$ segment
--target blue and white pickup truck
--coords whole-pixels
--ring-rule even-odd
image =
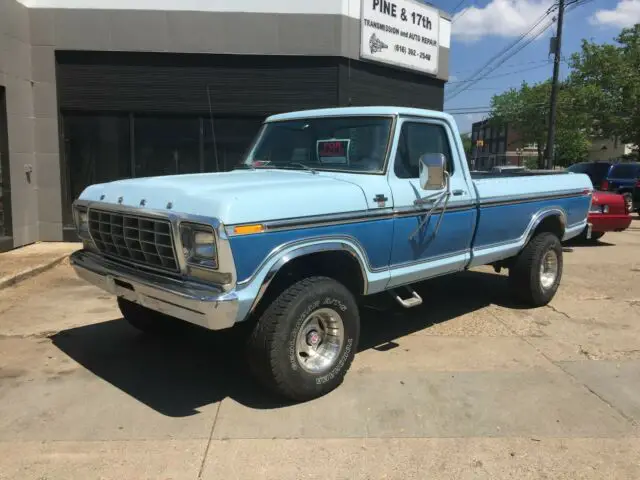
[[[558,290],[564,264],[561,242],[578,235],[586,228],[593,187],[587,175],[564,173],[544,175],[521,174],[471,177],[457,127],[451,116],[440,112],[396,107],[348,107],[272,115],[265,122],[242,163],[234,171],[124,180],[89,186],[74,204],[74,218],[84,248],[73,254],[72,263],[80,277],[116,295],[124,318],[143,332],[162,332],[175,318],[214,330],[249,327],[246,344],[248,363],[259,381],[288,398],[303,401],[328,393],[341,383],[357,351],[360,327],[359,307],[362,297],[387,292],[407,309],[424,301],[410,286],[416,282],[482,265],[508,269],[514,296],[532,307],[547,304]]]

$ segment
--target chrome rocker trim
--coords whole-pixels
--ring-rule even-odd
[[[239,307],[239,301],[235,291],[226,292],[211,285],[203,285],[145,272],[116,263],[85,250],[78,250],[71,255],[70,262],[79,277],[110,293],[148,308],[208,329],[215,330],[230,328],[236,323]]]

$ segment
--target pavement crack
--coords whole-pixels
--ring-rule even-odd
[[[222,401],[220,401],[217,408],[214,418],[209,436],[200,467],[198,474],[198,480],[201,480],[203,475],[205,466],[209,451],[212,441],[214,430],[217,423],[218,416],[222,405]]]
[[[593,395],[622,417],[634,427],[636,427],[640,424],[627,415],[614,405],[609,402],[586,384],[578,379],[558,363],[554,361],[545,353],[534,344],[528,340],[525,336],[520,335],[505,322],[497,316],[494,312],[490,312],[493,317],[500,322],[515,335],[536,351],[552,365],[570,378],[577,384],[582,386]],[[553,310],[571,319],[566,313],[558,311],[550,305],[546,305]]]
[[[53,331],[45,331],[36,333],[28,334],[0,334],[0,340],[7,339],[35,339],[50,338],[60,333],[60,331],[56,331],[52,330]]]
[[[623,411],[607,400],[601,395],[590,387],[585,383],[581,381],[569,371],[562,367],[562,365],[555,362],[551,362],[555,365],[563,372],[572,379],[587,390],[610,408],[619,414],[633,426],[636,427],[640,425],[640,424],[631,417],[624,413]]]
[[[572,317],[566,313],[562,311],[557,309],[557,308],[550,304],[547,304],[546,307],[547,307],[554,311],[554,312],[564,316],[565,317],[570,320],[572,320]]]

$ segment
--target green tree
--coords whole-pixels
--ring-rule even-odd
[[[546,147],[551,82],[547,81],[529,86],[525,81],[519,89],[512,89],[493,97],[491,102],[492,112],[489,120],[496,126],[507,125],[518,133],[522,142],[526,144],[536,143],[538,150],[538,166],[542,168],[543,154]],[[556,164],[565,166],[583,159],[587,156],[590,143],[588,139],[590,116],[586,107],[588,99],[581,86],[574,86],[564,83],[559,90],[556,124]]]
[[[471,134],[469,133],[464,133],[462,134],[461,135],[461,139],[463,144],[464,150],[467,155],[470,155],[472,150],[472,145]]]
[[[580,88],[585,94],[592,115],[591,134],[608,138],[617,137],[625,143],[631,143],[640,148],[640,23],[630,28],[623,29],[616,39],[616,44],[598,44],[583,40],[581,51],[572,55],[570,61],[572,71],[569,80],[572,86]]]

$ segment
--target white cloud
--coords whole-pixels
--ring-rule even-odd
[[[453,114],[454,117],[458,126],[459,131],[462,133],[467,133],[471,132],[472,128],[472,124],[483,119],[487,114]],[[443,110],[447,113],[447,107]]]
[[[591,24],[619,27],[619,28],[630,27],[640,22],[640,0],[621,0],[617,5],[615,9],[609,10],[598,10],[590,19]]]
[[[471,42],[476,41],[485,36],[516,37],[528,31],[536,20],[542,16],[552,4],[552,0],[493,0],[483,8],[472,6],[462,10],[453,17],[452,35],[461,40]],[[547,24],[543,22],[541,26]],[[535,29],[533,33],[539,31]]]
[[[480,114],[466,114],[465,117],[469,122],[470,123],[474,123],[481,120],[486,115]]]

